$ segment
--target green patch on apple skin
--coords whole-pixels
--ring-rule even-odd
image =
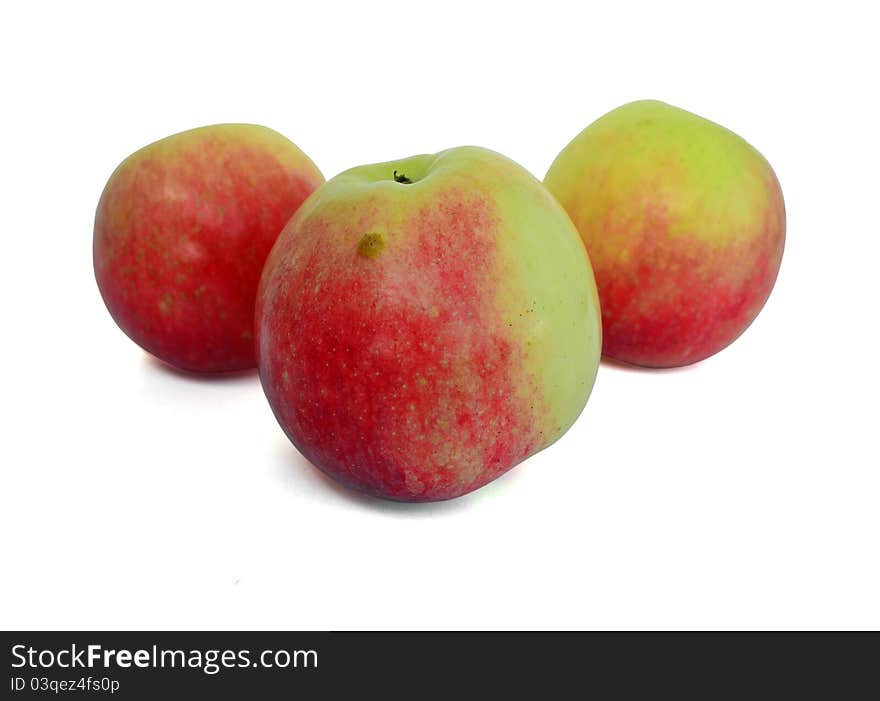
[[[385,240],[382,233],[372,232],[364,235],[360,240],[358,244],[358,253],[362,256],[369,259],[373,259],[379,256],[386,246]]]

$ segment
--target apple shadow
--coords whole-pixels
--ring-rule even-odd
[[[186,371],[175,367],[152,355],[143,353],[144,364],[148,372],[155,372],[166,377],[184,380],[189,382],[211,384],[242,384],[251,383],[253,379],[258,378],[258,372],[256,368],[252,368],[238,371],[211,373],[199,373]]]
[[[689,372],[698,369],[704,361],[700,361],[682,366],[662,368],[664,367],[646,367],[628,363],[614,359],[603,357],[601,359],[601,365],[610,369],[639,374],[671,374]]]
[[[403,502],[384,499],[367,494],[348,487],[334,479],[308,461],[288,440],[279,441],[279,448],[277,452],[278,462],[286,482],[294,487],[298,493],[308,492],[310,496],[325,495],[334,501],[338,500],[361,509],[398,517],[412,518],[433,517],[441,515],[459,513],[473,507],[479,497],[477,493],[486,489],[489,485],[475,492],[450,500],[431,502]]]

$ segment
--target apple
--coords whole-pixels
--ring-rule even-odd
[[[95,219],[93,246],[94,269],[99,290],[113,319],[128,336],[148,352],[180,369],[203,374],[242,370],[256,366],[253,331],[255,297],[262,266],[278,234],[303,201],[324,180],[320,172],[308,157],[286,138],[266,127],[244,124],[224,124],[185,131],[146,146],[123,161],[112,174],[100,198]]]
[[[761,154],[736,134],[710,121],[659,101],[639,101],[619,107],[587,127],[559,154],[546,175],[545,184],[569,213],[590,253],[602,306],[604,356],[626,363],[650,367],[679,367],[707,358],[733,342],[757,316],[772,290],[781,262],[785,236],[785,213],[781,189],[773,170]]]
[[[260,377],[271,407],[288,437],[312,464],[347,485],[376,496],[403,501],[429,501],[453,498],[479,488],[559,438],[578,417],[593,386],[601,350],[601,325],[597,294],[586,250],[566,214],[542,184],[521,167],[495,152],[464,146],[436,154],[353,168],[331,179],[308,199],[282,232],[266,263],[258,293],[256,323]]]

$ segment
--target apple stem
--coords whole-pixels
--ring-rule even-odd
[[[397,170],[393,170],[393,175],[395,182],[406,184],[411,184],[412,180],[407,177],[402,173],[399,176]]]

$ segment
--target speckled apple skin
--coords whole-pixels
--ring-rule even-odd
[[[729,345],[753,322],[771,293],[780,267],[785,239],[785,212],[781,187],[770,165],[759,152],[734,133],[710,121],[661,102],[643,101],[622,106],[591,124],[558,155],[544,181],[570,215],[589,250],[602,303],[604,356],[646,367],[676,367],[703,360]]]
[[[257,286],[264,261],[283,226],[324,178],[314,164],[290,141],[270,129],[256,125],[228,124],[200,128],[171,136],[137,151],[116,168],[102,193],[95,217],[93,248],[95,276],[106,306],[121,329],[142,348],[179,369],[201,373],[233,372],[256,366],[253,331],[253,316]]]
[[[268,400],[288,437],[313,464],[347,485],[377,496],[404,501],[430,501],[453,498],[479,488],[559,438],[581,412],[594,382],[602,343],[597,295],[586,251],[568,217],[547,190],[520,166],[489,150],[467,147],[431,155],[357,168],[335,177],[312,195],[284,230],[266,264],[256,307],[260,375]]]

